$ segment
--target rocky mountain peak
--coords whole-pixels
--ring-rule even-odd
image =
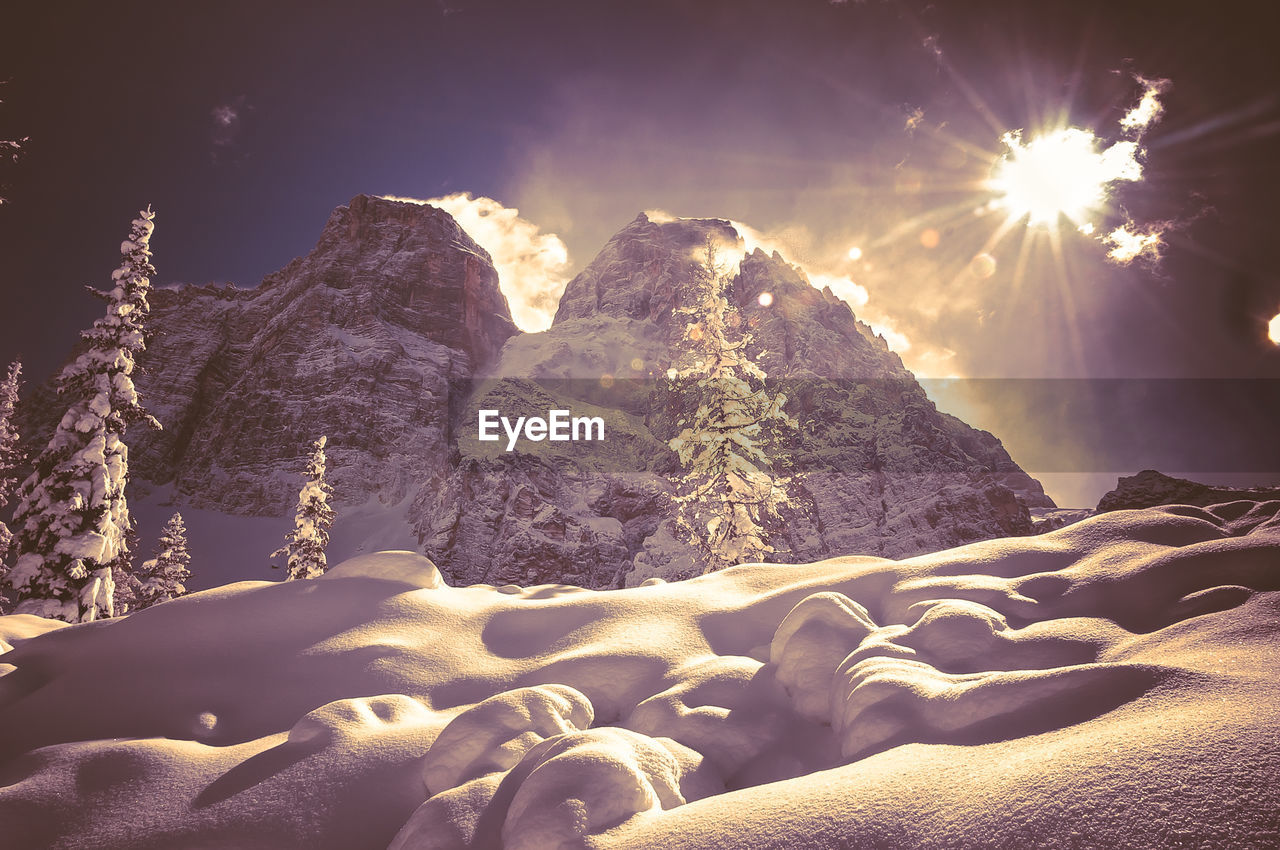
[[[517,332],[505,297],[501,292],[491,258],[446,211],[428,205],[361,194],[331,213],[314,250],[264,280],[261,289],[326,287],[333,290],[351,290],[348,300],[368,313],[364,317],[384,320],[469,354],[477,366],[495,358],[506,339]]]
[[[682,302],[682,289],[708,237],[721,244],[739,246],[742,240],[729,221],[716,219],[684,219],[656,222],[642,213],[610,239],[588,266],[568,284],[560,302],[553,325],[572,319],[603,315],[619,318],[665,320]]]
[[[653,322],[666,345],[679,346],[686,320],[674,311],[689,304],[689,285],[709,239],[719,247],[719,261],[734,278],[726,296],[759,338],[769,341],[761,361],[767,371],[780,377],[821,374],[827,377],[902,378],[908,375],[897,355],[828,288],[816,289],[800,269],[775,252],[767,253],[758,247],[746,253],[744,240],[730,221],[719,219],[678,219],[655,222],[642,213],[608,241],[596,258],[566,286],[553,324],[597,316]]]

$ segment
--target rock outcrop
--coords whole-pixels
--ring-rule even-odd
[[[1154,470],[1145,470],[1133,476],[1120,477],[1116,488],[1103,495],[1096,508],[1099,513],[1121,510],[1145,508],[1176,504],[1204,507],[1236,501],[1267,501],[1280,499],[1280,488],[1235,488],[1215,486],[1169,476]]]

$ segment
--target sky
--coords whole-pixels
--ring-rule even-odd
[[[330,211],[360,192],[440,201],[496,256],[518,323],[535,330],[548,320],[560,287],[641,210],[740,221],[756,244],[780,250],[882,332],[943,407],[992,432],[1066,504],[1088,504],[1119,475],[1150,466],[1207,480],[1280,480],[1280,454],[1271,435],[1280,410],[1280,349],[1267,338],[1268,321],[1280,311],[1280,279],[1274,261],[1280,191],[1280,68],[1272,42],[1276,14],[1260,3],[968,2],[773,0],[646,2],[238,2],[214,4],[27,4],[6,12],[0,39],[0,139],[27,138],[17,162],[0,161],[0,359],[24,358],[30,379],[48,376],[101,307],[81,287],[105,285],[134,212],[150,204],[156,212],[155,283],[229,281],[247,287],[311,249]],[[1086,135],[1086,150],[1132,166],[1109,171],[1093,203],[1047,222],[1015,218],[1018,194],[1000,183],[1013,162],[1031,162],[1037,141],[1069,127]],[[1146,249],[1125,263],[1107,255],[1128,243]],[[1054,160],[1034,179],[1063,180]]]

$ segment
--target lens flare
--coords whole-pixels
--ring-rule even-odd
[[[997,268],[997,262],[993,256],[985,252],[977,255],[971,260],[970,267],[974,275],[981,279],[986,279],[991,277],[995,272]]]

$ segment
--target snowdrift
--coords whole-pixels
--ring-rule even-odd
[[[0,722],[0,845],[17,848],[623,848],[1030,847],[1280,846],[1280,502],[1237,502],[1210,508],[1173,507],[1102,515],[1043,536],[990,541],[903,561],[850,557],[797,566],[745,565],[687,582],[599,592],[567,586],[447,587],[429,561],[412,553],[386,553],[349,560],[315,581],[239,583],[195,594],[120,619],[67,627],[28,616],[0,617]]]

